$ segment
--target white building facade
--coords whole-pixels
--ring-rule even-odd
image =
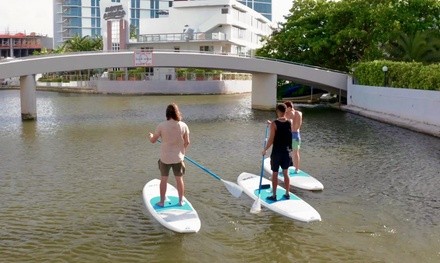
[[[200,0],[53,0],[54,34],[54,47],[60,46],[67,40],[77,35],[82,37],[87,36],[95,37],[102,36],[102,32],[106,32],[103,28],[102,19],[105,6],[121,4],[126,7],[127,16],[126,19],[129,25],[129,36],[134,37],[140,34],[140,27],[141,20],[148,19],[163,18],[168,16],[170,8],[183,2],[197,2]],[[239,2],[259,12],[270,20],[272,16],[271,0],[239,0]],[[212,1],[206,0],[205,4]]]
[[[262,38],[272,33],[276,25],[266,17],[247,6],[235,0],[220,0],[166,1],[99,0],[99,9],[95,6],[98,0],[54,0],[58,3],[56,11],[64,15],[71,14],[70,18],[64,17],[64,20],[54,19],[61,34],[59,38],[65,41],[69,32],[75,32],[79,36],[79,29],[76,25],[88,25],[81,28],[82,33],[95,33],[96,25],[100,27],[100,35],[103,39],[104,50],[123,50],[146,51],[163,50],[177,52],[204,52],[243,56],[252,56],[255,50],[263,46]],[[139,79],[152,81],[159,80],[178,80],[175,68],[147,67]],[[119,70],[126,71],[122,80],[129,79],[128,69],[114,68],[116,69],[108,69],[108,80],[115,80]],[[250,89],[250,76],[240,77],[248,82],[246,92]],[[79,15],[87,14],[88,21],[79,21]],[[110,87],[117,84],[108,82],[104,84],[100,86]],[[213,77],[204,73],[204,79]],[[85,1],[89,5],[82,5]],[[98,21],[94,21],[97,16]]]
[[[271,34],[275,28],[276,25],[261,14],[242,4],[234,0],[201,0],[197,1],[175,1],[172,6],[168,10],[168,15],[164,17],[160,17],[156,19],[140,19],[140,35],[136,38],[129,39],[129,49],[136,49],[147,50],[162,49],[178,51],[196,51],[233,54],[242,55],[252,55],[253,51],[262,46],[262,38]]]

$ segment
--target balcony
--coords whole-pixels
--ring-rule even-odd
[[[214,33],[210,33],[208,34],[203,32],[201,33],[179,33],[157,34],[151,34],[139,35],[138,42],[143,43],[171,42],[194,41],[204,41],[208,40],[210,41],[217,40],[219,41],[226,40],[226,35],[220,32]]]

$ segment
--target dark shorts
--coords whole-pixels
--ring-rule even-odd
[[[284,153],[276,153],[271,155],[271,170],[274,172],[278,172],[280,167],[283,169],[288,169],[290,165],[291,159],[289,151]]]
[[[169,172],[172,167],[173,170],[173,174],[176,176],[183,176],[185,173],[185,165],[183,161],[179,163],[169,164],[162,163],[160,159],[158,161],[158,166],[161,173],[161,176],[169,176]]]

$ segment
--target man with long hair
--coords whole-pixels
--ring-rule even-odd
[[[186,150],[190,143],[189,130],[187,124],[182,121],[182,116],[176,103],[171,103],[166,110],[166,121],[161,122],[157,127],[154,133],[149,132],[150,142],[155,143],[160,137],[162,140],[160,154],[160,159],[158,160],[158,164],[161,175],[160,190],[160,202],[157,203],[158,206],[164,206],[165,199],[169,174],[171,167],[175,176],[179,199],[179,205],[183,206],[184,186],[183,176],[185,173],[185,168],[184,159]]]

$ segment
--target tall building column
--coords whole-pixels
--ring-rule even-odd
[[[107,25],[107,51],[111,51],[112,49],[112,21],[110,20],[108,20],[106,21]]]
[[[14,51],[13,47],[14,45],[13,41],[14,41],[11,37],[9,40],[9,44],[10,52],[9,57],[14,57]]]
[[[122,50],[126,50],[127,48],[128,28],[128,24],[126,20],[122,19],[120,19],[119,22],[119,42],[120,46],[119,49]]]
[[[37,118],[36,103],[36,86],[35,75],[29,75],[25,76],[20,76],[20,89],[21,111],[22,121],[30,120],[34,120]]]

